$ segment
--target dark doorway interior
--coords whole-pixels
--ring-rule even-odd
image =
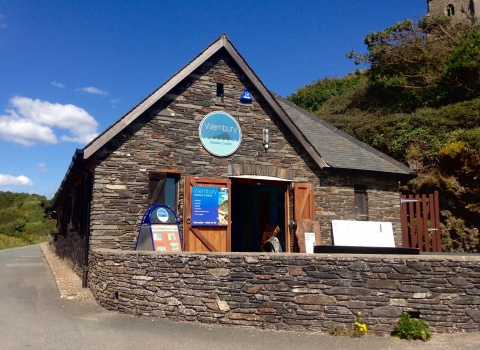
[[[279,226],[281,231],[277,236],[282,246],[282,251],[285,251],[285,197],[286,185],[264,184],[259,184],[231,183],[231,218],[232,222],[231,233],[231,244],[232,252],[260,252],[260,242],[263,232],[269,223],[271,225]]]

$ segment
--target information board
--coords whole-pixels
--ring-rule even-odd
[[[334,244],[336,246],[348,246],[371,247],[395,247],[395,244],[392,225],[391,222],[354,221],[340,220],[332,220],[332,229]]]
[[[151,229],[153,238],[154,248],[155,251],[164,252],[174,252],[181,251],[181,247],[179,234],[178,229],[176,225],[166,224],[152,224]]]
[[[178,252],[182,251],[182,242],[180,234],[180,228],[178,218],[173,210],[169,206],[162,204],[156,204],[149,208],[144,214],[141,221],[135,246],[135,250],[166,252]]]
[[[217,226],[228,225],[228,188],[197,186],[193,186],[192,191],[192,225],[199,226]]]

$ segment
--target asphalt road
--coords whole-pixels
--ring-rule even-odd
[[[91,300],[81,301],[71,301],[60,298],[53,275],[38,246],[31,246],[22,248],[0,251],[0,349],[100,349],[104,350],[141,349],[260,349],[264,350],[303,349],[366,349],[371,350],[400,349],[404,350],[439,349],[480,349],[480,333],[470,334],[434,334],[432,341],[425,343],[419,341],[409,342],[389,337],[383,338],[372,336],[356,339],[319,334],[266,331],[257,329],[204,325],[171,321],[153,318],[131,316],[105,310]]]

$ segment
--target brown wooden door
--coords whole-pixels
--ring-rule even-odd
[[[207,252],[231,252],[231,222],[230,218],[231,208],[231,184],[230,179],[198,178],[190,177],[186,177],[184,185],[184,202],[183,239],[184,251]],[[227,219],[229,225],[221,226],[193,226],[191,221],[192,215],[192,190],[193,186],[217,187],[222,188],[228,188],[228,213],[229,215]]]
[[[314,209],[314,185],[307,183],[294,183],[293,197],[294,211],[293,209],[294,215],[293,219],[295,224],[300,219],[315,220]],[[300,250],[297,239],[298,238],[294,237],[294,244],[293,246],[294,252],[300,252]]]
[[[294,183],[294,220],[301,219],[315,220],[314,211],[314,189],[312,184],[306,183]]]

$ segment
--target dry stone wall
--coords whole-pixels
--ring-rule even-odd
[[[480,257],[430,256],[363,256],[341,255],[337,256],[297,254],[223,253],[205,254],[197,253],[166,254],[99,249],[91,252],[90,263],[89,286],[98,302],[105,308],[131,314],[190,321],[286,330],[329,331],[333,326],[350,327],[355,323],[357,312],[362,312],[361,320],[373,331],[390,332],[403,312],[414,312],[429,323],[433,331],[440,332],[478,331],[480,322]]]
[[[282,123],[225,51],[221,50],[202,65],[165,96],[96,153],[97,162],[94,172],[94,186],[91,217],[91,244],[93,248],[111,248],[128,250],[134,248],[137,227],[144,212],[148,207],[148,172],[153,171],[175,172],[180,173],[178,214],[181,221],[183,209],[183,176],[216,177],[228,177],[228,166],[232,164],[251,164],[268,166],[291,170],[295,181],[309,182],[315,186],[315,207],[316,219],[320,221],[324,243],[331,242],[330,220],[335,219],[353,220],[355,211],[354,185],[366,185],[368,196],[368,215],[370,221],[393,221],[397,245],[401,245],[400,214],[398,180],[386,178],[348,173],[340,174],[327,174],[318,168],[290,132]],[[226,111],[237,119],[241,127],[243,136],[241,145],[235,154],[223,158],[213,156],[203,149],[198,134],[199,123],[206,114],[218,110]],[[262,143],[262,131],[265,127],[270,130],[270,149],[265,153]],[[255,99],[252,104],[241,103],[238,99],[246,87]],[[219,103],[216,98],[216,83],[224,83],[224,97]]]

